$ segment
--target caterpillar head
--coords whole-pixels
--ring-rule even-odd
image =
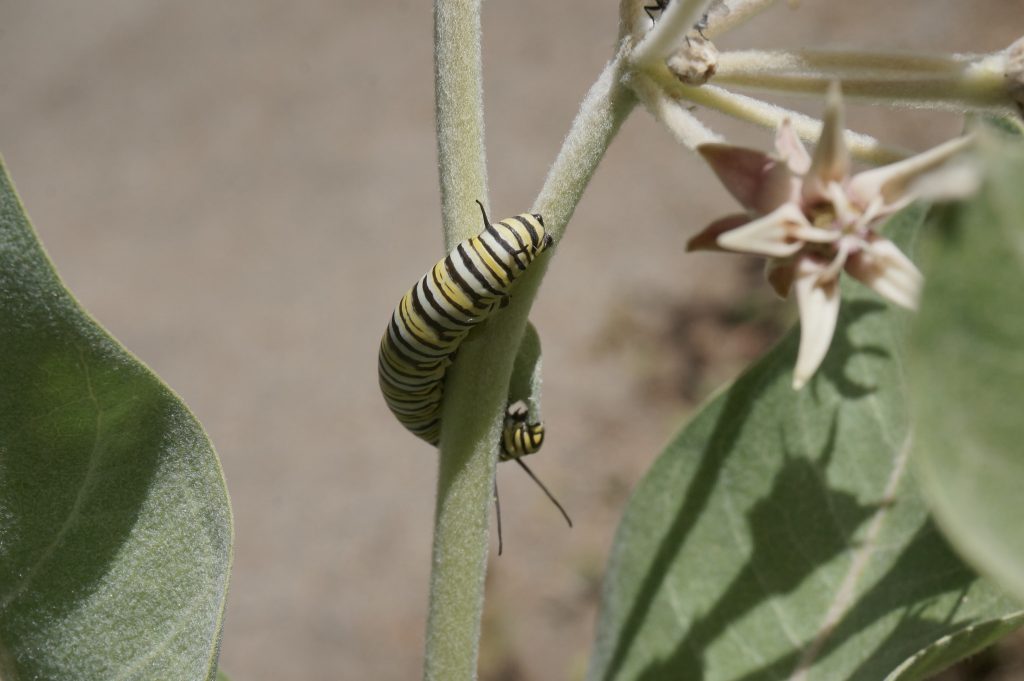
[[[538,234],[538,238],[532,239],[528,245],[531,255],[535,256],[542,252],[553,245],[554,241],[550,234],[547,234],[544,229],[544,220],[541,214],[532,213],[528,215],[535,221]]]
[[[505,418],[507,424],[522,423],[526,423],[528,418],[528,407],[525,401],[519,400],[507,406]]]
[[[536,252],[540,252],[550,247],[554,244],[554,239],[550,234],[544,233]],[[545,226],[543,218],[540,214],[531,214],[533,216],[542,228]]]

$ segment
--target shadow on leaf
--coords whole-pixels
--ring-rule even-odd
[[[867,357],[882,359],[890,358],[889,352],[880,345],[854,343],[851,337],[851,327],[863,318],[886,311],[887,305],[876,300],[857,299],[850,301],[844,300],[840,308],[840,317],[835,335],[825,360],[818,374],[831,383],[844,399],[854,399],[864,397],[875,392],[878,386],[861,383],[851,377],[850,366],[853,362],[862,361]],[[811,386],[817,391],[817,382],[812,382]]]
[[[945,635],[964,628],[964,621],[952,622],[962,598],[946,611],[925,616],[930,600],[940,595],[955,592],[963,594],[977,577],[962,564],[930,522],[926,522],[915,533],[894,564],[873,586],[860,596],[834,625],[822,627],[818,636],[805,642],[797,649],[735,680],[740,681],[766,681],[770,679],[790,678],[800,669],[809,669],[850,640],[893,612],[902,612],[903,616],[892,630],[876,645],[873,653],[865,656],[859,668],[847,677],[851,681],[877,681],[916,652]]]
[[[818,460],[787,454],[768,495],[757,501],[746,514],[746,524],[754,545],[749,560],[731,581],[713,608],[694,622],[672,655],[647,667],[638,678],[647,681],[704,678],[703,665],[700,653],[754,608],[773,597],[790,593],[819,568],[847,549],[855,532],[878,507],[860,504],[850,493],[831,489],[825,484],[826,472],[836,441],[837,419],[833,419],[828,440]],[[822,522],[832,526],[823,531]]]

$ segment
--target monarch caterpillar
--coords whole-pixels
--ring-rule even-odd
[[[478,235],[462,241],[418,281],[403,297],[394,311],[381,341],[379,357],[379,383],[388,406],[401,423],[414,434],[435,446],[439,442],[441,408],[445,375],[459,346],[470,330],[485,320],[494,310],[507,304],[510,288],[519,276],[553,241],[545,232],[542,216],[524,213],[492,225],[480,203],[485,229]]]
[[[508,303],[511,287],[537,256],[554,243],[552,237],[546,233],[542,215],[525,213],[491,224],[482,205],[478,200],[485,228],[478,235],[462,241],[418,281],[403,297],[395,309],[381,342],[378,365],[380,386],[389,409],[408,430],[430,444],[437,445],[440,438],[442,400],[446,374],[461,343],[472,328],[485,321],[492,312]],[[499,461],[514,460],[530,474],[572,525],[564,510],[520,459],[537,451],[544,440],[543,423],[529,421],[525,403],[515,402],[507,408],[503,426]]]

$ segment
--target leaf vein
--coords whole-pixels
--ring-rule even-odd
[[[96,411],[93,442],[88,457],[88,466],[70,511],[54,538],[20,580],[0,601],[0,611],[4,610],[16,599],[24,593],[41,569],[54,555],[71,528],[82,516],[82,509],[97,473],[100,447],[100,436],[103,425],[103,412],[95,392],[83,350],[79,348],[78,353],[90,401],[94,404]]]
[[[892,504],[884,503],[879,506],[871,521],[862,544],[854,551],[850,566],[815,636],[807,647],[790,677],[791,681],[804,681],[807,677],[810,669],[817,660],[827,641],[853,601],[857,584],[865,571],[875,551],[875,542],[881,531],[884,522],[891,512]],[[911,439],[908,435],[894,460],[892,469],[883,494],[883,499],[887,500],[893,497],[907,469]]]

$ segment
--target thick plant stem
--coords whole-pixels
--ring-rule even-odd
[[[480,200],[487,206],[487,182],[484,137],[483,105],[480,48],[480,0],[435,0],[435,104],[442,214],[446,252],[451,250],[456,244],[480,231],[480,216],[475,201]]]
[[[440,452],[430,594],[423,679],[434,681],[470,681],[476,674],[487,550],[487,522],[496,458],[488,421],[496,411],[497,389],[482,383],[483,392],[490,398],[460,419],[453,419],[453,407],[461,401],[459,383],[454,380],[446,391]],[[443,220],[446,250],[479,230],[479,214],[474,200],[486,201],[486,172],[484,147],[480,47],[480,0],[436,0],[434,7],[435,31],[435,88],[438,146]]]
[[[701,144],[722,141],[720,137],[709,129],[680,102],[670,97],[647,76],[643,72],[634,74],[631,81],[635,92],[640,99],[656,119],[663,123],[678,141],[692,151]]]
[[[635,95],[623,84],[624,50],[620,48],[618,54],[605,68],[587,94],[537,197],[533,208],[545,217],[547,228],[557,243],[562,237],[567,224],[592,175],[619,128],[636,104]]]
[[[446,376],[440,463],[424,678],[433,681],[461,681],[475,678],[488,538],[487,523],[500,430],[514,358],[548,258],[542,256],[516,285],[509,307],[496,313],[461,344],[458,358]],[[615,58],[590,90],[547,178],[534,209],[543,212],[548,229],[557,242],[602,156],[636,101],[630,91],[621,84],[621,58]],[[468,184],[464,182],[446,188],[451,197]],[[463,237],[454,235],[446,223],[446,236],[450,244]],[[444,105],[439,84],[438,105],[440,127]],[[466,234],[479,232],[478,213]],[[438,42],[450,39],[439,29]],[[450,154],[460,157],[464,150],[450,149]],[[440,0],[436,7],[451,5]],[[439,144],[443,156],[447,147]]]

